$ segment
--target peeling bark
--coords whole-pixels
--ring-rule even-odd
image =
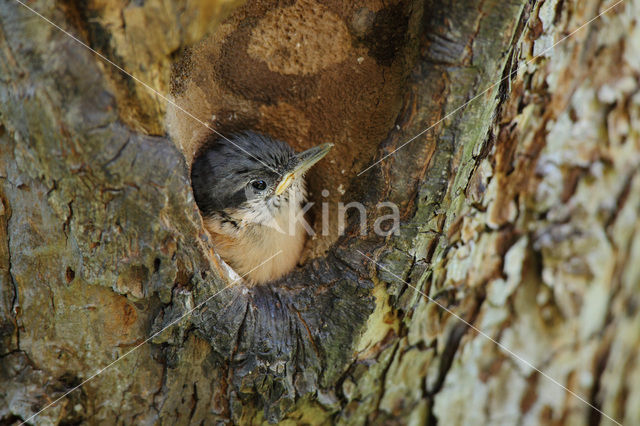
[[[165,102],[11,0],[0,5],[0,419],[8,424],[23,421],[106,366],[114,365],[40,414],[32,423],[163,423],[170,424],[291,422],[300,423],[585,424],[640,423],[638,383],[638,282],[640,184],[638,0],[627,0],[580,30],[580,26],[615,4],[602,1],[481,1],[312,2],[166,2],[151,0],[143,2],[33,2],[29,5],[147,83],[184,106],[200,92],[206,102],[190,112],[219,131],[248,125],[286,139],[299,149],[331,138],[340,154],[332,165],[310,177],[312,192],[334,184],[330,202],[358,200],[368,206],[367,229],[373,228],[377,202],[392,201],[402,208],[401,234],[387,237],[360,236],[357,217],[350,217],[347,233],[309,241],[304,265],[280,281],[261,288],[227,287],[229,278],[210,246],[189,186],[189,164],[209,132],[173,131],[171,141],[164,131]],[[311,48],[299,53],[281,37],[280,22],[298,19],[314,23]],[[495,341],[529,362],[535,369],[500,348]],[[324,44],[326,34],[334,34],[333,45]],[[187,120],[169,110],[180,126]],[[359,176],[376,159],[384,160]]]

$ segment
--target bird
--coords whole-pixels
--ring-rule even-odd
[[[210,235],[216,253],[248,283],[252,285],[264,284],[279,279],[295,268],[300,258],[307,235],[305,224],[300,218],[307,198],[307,193],[304,175],[308,170],[329,153],[333,144],[325,143],[298,153],[287,143],[267,135],[247,130],[217,140],[196,157],[192,165],[191,178],[194,197],[197,205],[202,214],[204,225]]]

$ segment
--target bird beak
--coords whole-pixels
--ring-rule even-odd
[[[334,145],[330,143],[327,143],[314,147],[296,155],[298,162],[294,169],[285,174],[276,188],[275,193],[276,195],[280,195],[285,192],[288,187],[292,184],[296,177],[302,176],[314,165],[324,157],[325,157]]]

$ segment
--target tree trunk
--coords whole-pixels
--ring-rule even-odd
[[[459,424],[640,424],[640,291],[640,219],[640,94],[640,1],[575,0],[393,1],[231,1],[32,1],[26,6],[7,0],[0,5],[0,414],[2,422],[111,424],[130,423],[194,424],[220,422]],[[309,240],[301,266],[281,281],[254,289],[238,282],[213,251],[191,192],[188,168],[212,130],[224,132],[239,128],[254,128],[290,142],[297,150],[332,140],[335,153],[309,176],[318,232],[322,205],[360,201],[367,207],[365,236],[361,234],[357,214],[350,215],[345,234],[337,232],[338,216],[329,214],[330,232]],[[402,219],[398,232],[384,237],[373,232],[382,201],[399,205]]]

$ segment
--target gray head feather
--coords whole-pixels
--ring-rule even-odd
[[[196,202],[205,217],[231,209],[239,207],[253,197],[262,198],[272,193],[280,178],[296,162],[295,152],[288,144],[257,133],[248,131],[230,136],[228,140],[220,139],[194,161],[191,174],[192,184]],[[264,182],[265,189],[258,189],[262,187]]]

